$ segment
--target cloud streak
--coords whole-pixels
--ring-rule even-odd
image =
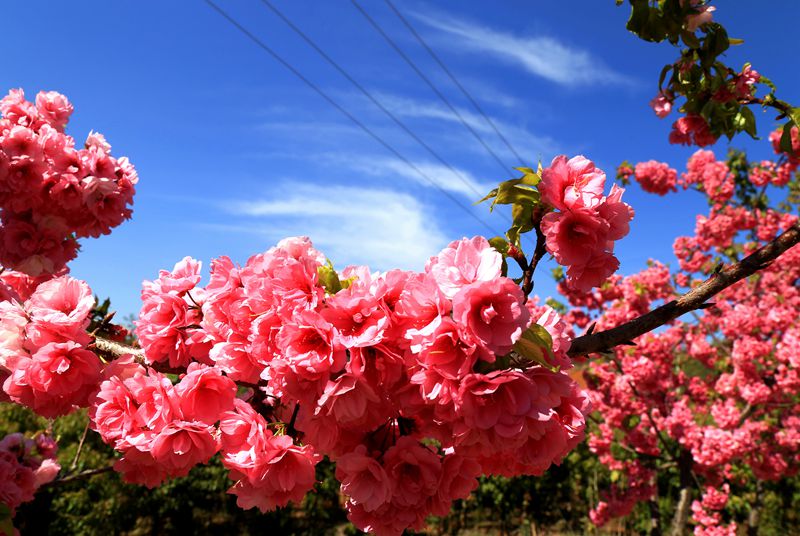
[[[226,211],[243,219],[240,223],[206,226],[217,230],[259,234],[272,241],[276,241],[286,236],[308,235],[317,247],[333,260],[338,268],[350,264],[362,264],[381,270],[396,268],[421,270],[426,260],[440,250],[448,241],[432,216],[435,212],[411,195],[387,189],[369,189],[344,186],[315,186],[297,182],[284,183],[274,195],[267,199],[229,201],[222,206]]]
[[[522,37],[468,21],[451,17],[443,18],[420,13],[413,13],[414,17],[430,27],[448,34],[448,43],[456,43],[459,48],[482,52],[522,67],[530,73],[564,86],[580,86],[592,84],[617,85],[627,85],[633,82],[630,78],[614,71],[586,51],[568,46],[553,38],[545,36]]]

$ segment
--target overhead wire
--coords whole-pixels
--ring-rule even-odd
[[[306,34],[290,20],[269,0],[259,0],[277,16],[310,46],[323,58],[399,127],[453,174],[457,178],[479,197],[483,197],[485,193],[480,191],[455,168],[450,164],[405,124],[370,92],[334,60]]]
[[[472,210],[434,180],[391,145],[346,109],[270,47],[241,24],[212,0],[203,0],[212,8],[238,30],[298,78],[362,130],[424,179],[430,183],[449,199],[463,210],[494,235],[501,235]]]
[[[478,103],[460,82],[440,58],[390,0],[384,0],[385,2],[411,33],[446,74],[490,126],[507,147],[515,156],[523,167],[526,165],[524,160],[512,145],[501,132],[492,119],[486,114]]]
[[[496,153],[479,134],[465,119],[455,106],[449,100],[422,71],[417,65],[367,12],[359,3],[357,0],[350,0],[354,6],[364,17],[367,21],[384,39],[395,51],[427,85],[441,101],[445,104],[458,120],[462,124],[493,158],[500,167],[503,173],[507,174],[511,167],[506,165]]]

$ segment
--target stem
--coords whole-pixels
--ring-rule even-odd
[[[296,419],[298,415],[300,407],[299,403],[296,403],[287,429],[287,433],[293,436],[296,434],[295,425]]]
[[[78,445],[77,450],[69,469],[69,473],[75,470],[77,466],[82,450],[84,444],[90,427],[90,422],[87,422],[86,426],[84,430]]]
[[[529,296],[533,289],[533,275],[539,262],[546,253],[546,239],[540,227],[542,215],[535,215],[534,228],[536,233],[537,239],[534,253],[529,265],[523,272],[522,290],[526,298]]]
[[[40,488],[51,486],[57,486],[67,484],[76,481],[83,480],[90,477],[109,472],[113,470],[113,465],[96,469],[88,470],[77,474],[54,480],[48,483],[43,484]]]
[[[584,335],[573,340],[569,352],[571,358],[597,352],[605,352],[616,346],[628,342],[665,324],[688,312],[703,308],[706,301],[730,286],[766,267],[779,256],[793,246],[800,243],[800,223],[796,223],[774,240],[740,261],[712,276],[692,290],[674,300],[617,327],[600,332]]]

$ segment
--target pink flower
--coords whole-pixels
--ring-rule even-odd
[[[74,410],[76,406],[86,407],[89,396],[95,389],[100,379],[100,361],[96,355],[73,342],[49,343],[41,348],[29,358],[21,359],[4,384],[4,390],[16,402],[30,407],[42,416],[53,417],[66,414]]]
[[[386,472],[379,462],[367,454],[366,447],[360,444],[355,451],[342,455],[336,461],[336,477],[341,483],[342,492],[349,496],[351,502],[362,506],[366,512],[372,512],[390,501],[392,497],[392,484]]]
[[[471,239],[464,238],[458,241],[453,241],[435,257],[431,258],[426,265],[426,271],[432,275],[444,295],[448,298],[452,299],[462,287],[480,281],[486,281],[496,279],[501,273],[502,255],[492,247],[484,237],[476,236]]]
[[[376,296],[372,295],[367,287],[360,285],[353,285],[329,298],[327,302],[328,307],[322,310],[322,316],[338,331],[338,341],[346,348],[373,346],[381,342],[390,321],[386,311]]]
[[[601,201],[606,177],[604,172],[596,168],[593,162],[580,155],[567,160],[566,155],[561,155],[554,158],[550,166],[542,171],[542,179],[538,187],[543,202],[557,209],[564,211],[583,207],[592,208]]]
[[[171,476],[186,476],[192,467],[198,464],[207,462],[217,451],[219,447],[214,435],[214,428],[202,422],[173,421],[165,426],[153,440],[150,452],[154,459],[168,471]]]
[[[44,459],[39,467],[34,472],[35,482],[34,484],[37,488],[45,484],[53,481],[56,477],[61,469],[61,467],[55,459]]]
[[[293,444],[291,437],[285,435],[268,437],[265,452],[256,451],[257,462],[253,469],[244,473],[234,470],[229,476],[238,482],[228,491],[237,496],[237,504],[244,509],[256,507],[263,511],[273,510],[278,507],[286,506],[290,502],[299,503],[315,482],[315,466],[321,458],[310,445],[300,447]]]
[[[677,181],[677,171],[664,163],[651,160],[649,161],[636,164],[635,169],[635,178],[644,191],[660,195],[664,195],[671,191],[677,191],[676,187]]]
[[[32,321],[35,325],[35,331],[39,332],[46,331],[60,336],[67,340],[73,339],[88,326],[90,313],[95,301],[90,288],[85,282],[66,276],[62,276],[43,283],[39,285],[26,303],[26,308],[30,313]]]
[[[187,373],[174,388],[175,395],[180,401],[181,410],[185,419],[202,422],[211,425],[218,421],[223,413],[233,408],[237,387],[233,381],[222,374],[220,370],[214,367],[210,367],[197,363],[191,363],[187,369]]]
[[[714,144],[718,138],[712,134],[706,121],[702,116],[689,114],[676,120],[672,125],[673,129],[669,137],[669,142],[673,144],[691,145],[693,144],[701,147]]]
[[[578,208],[564,212],[550,212],[543,217],[541,227],[546,239],[547,250],[553,255],[559,264],[566,265],[585,263],[598,251],[602,251],[608,246],[610,225],[608,221],[595,211],[591,210]]]
[[[100,434],[104,441],[116,447],[118,442],[127,437],[139,434],[143,431],[143,424],[138,417],[138,405],[133,395],[121,378],[113,376],[100,384],[100,389],[93,401],[89,412],[92,428]]]
[[[650,101],[650,106],[654,111],[659,118],[663,118],[667,116],[670,112],[672,108],[672,99],[668,95],[663,92],[659,92],[659,94]]]
[[[345,349],[334,339],[335,333],[333,326],[318,313],[314,311],[303,311],[296,314],[290,322],[283,325],[280,329],[277,339],[278,344],[282,350],[282,354],[288,365],[294,372],[302,378],[313,381],[331,373],[339,372],[344,366],[346,359]]]
[[[694,33],[697,29],[705,24],[710,23],[713,19],[713,12],[717,8],[713,6],[703,5],[698,8],[698,12],[687,16],[685,25],[687,30]]]
[[[64,95],[54,91],[42,92],[37,93],[36,100],[36,108],[42,118],[46,121],[54,128],[62,133],[73,111],[73,106]]]
[[[113,467],[115,471],[121,473],[123,481],[133,484],[145,485],[148,488],[153,488],[161,484],[168,476],[166,467],[161,463],[155,460],[148,450],[141,450],[135,447],[130,447],[125,450],[122,458],[116,461]]]
[[[377,387],[370,384],[366,379],[350,373],[346,373],[333,380],[329,381],[322,395],[319,399],[316,414],[332,417],[338,425],[345,428],[354,429],[370,430],[385,420],[383,402],[377,391]]]
[[[392,483],[393,491],[392,503],[401,508],[420,508],[428,499],[437,493],[442,475],[441,461],[438,455],[409,436],[403,436],[398,439],[397,443],[386,451],[383,462],[384,468]]]
[[[453,299],[453,318],[460,326],[464,340],[477,345],[487,352],[497,355],[504,355],[510,351],[529,322],[530,314],[523,304],[524,296],[520,288],[508,278],[502,277],[489,281],[476,282],[463,288]],[[488,361],[494,360],[489,356]]]
[[[629,222],[634,218],[634,211],[629,205],[621,201],[622,196],[625,190],[614,183],[608,195],[597,208],[598,214],[609,224],[607,239],[613,241],[619,240],[625,237],[629,231]]]
[[[430,324],[429,329],[410,332],[411,344],[411,351],[417,355],[418,362],[428,368],[434,369],[445,378],[452,379],[458,379],[470,371],[476,360],[476,347],[461,340],[459,325],[449,317],[442,317],[440,321]]]
[[[583,264],[576,264],[570,265],[567,271],[567,284],[574,289],[583,292],[589,292],[592,288],[600,285],[619,268],[619,260],[612,254],[608,252],[601,252]]]

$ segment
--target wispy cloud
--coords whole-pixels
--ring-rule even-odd
[[[470,202],[480,198],[494,186],[476,179],[470,172],[463,169],[455,168],[455,173],[446,166],[426,160],[415,160],[411,161],[414,167],[422,172],[424,176],[403,161],[392,157],[368,156],[346,154],[328,154],[326,158],[337,165],[346,167],[361,174],[390,179],[403,178],[429,188],[440,188],[446,191],[460,194]]]
[[[448,242],[432,216],[435,212],[411,195],[387,189],[370,189],[325,185],[314,186],[297,182],[284,183],[269,199],[238,200],[225,203],[224,207],[229,213],[245,218],[243,223],[207,226],[221,230],[259,234],[272,241],[291,235],[307,235],[339,268],[351,264],[365,264],[374,269],[386,270],[391,268],[422,269],[425,261]]]
[[[461,47],[490,54],[506,61],[516,63],[533,74],[565,86],[576,86],[590,84],[630,84],[632,80],[606,66],[600,60],[584,50],[571,47],[549,36],[519,36],[451,16],[446,18],[417,12],[412,15],[425,24],[448,34],[450,43],[454,42]]]
[[[460,123],[457,116],[443,105],[436,102],[408,98],[384,93],[380,97],[393,112],[404,117],[445,121],[452,123]],[[551,137],[534,134],[524,127],[504,121],[496,117],[491,117],[492,121],[495,125],[517,148],[532,156],[539,153],[551,154],[558,151],[558,145]],[[474,130],[482,134],[484,138],[497,152],[506,153],[506,148],[497,142],[494,129],[478,114],[463,108],[456,108],[463,119]]]

